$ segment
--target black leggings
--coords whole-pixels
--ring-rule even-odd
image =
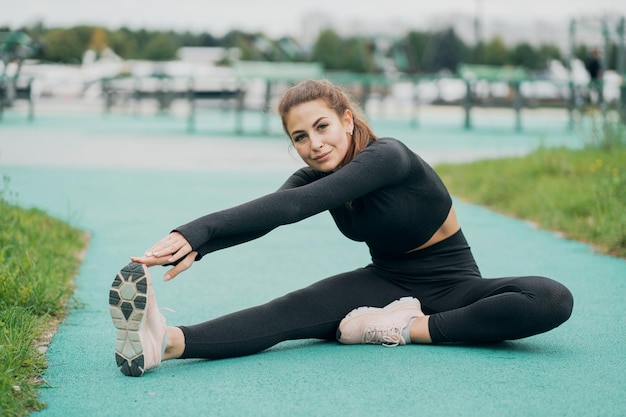
[[[354,308],[363,306],[382,307],[401,297],[412,296],[419,299],[425,314],[430,315],[429,330],[433,343],[467,342],[478,343],[518,339],[545,332],[559,326],[570,317],[574,301],[569,290],[559,283],[548,278],[532,276],[488,279],[482,278],[463,234],[460,230],[453,236],[426,249],[414,252],[402,259],[376,259],[366,267],[331,277],[262,305],[223,316],[197,325],[180,327],[185,336],[185,350],[182,357],[216,359],[247,355],[259,352],[283,341],[312,338],[334,340],[339,322]]]

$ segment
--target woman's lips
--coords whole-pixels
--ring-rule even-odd
[[[330,155],[331,151],[327,151],[329,152],[326,152],[313,158],[316,161],[320,161],[324,159],[329,155]]]

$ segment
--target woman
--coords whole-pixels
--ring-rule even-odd
[[[482,278],[458,222],[450,195],[432,168],[397,139],[378,138],[342,89],[326,81],[306,81],[289,89],[281,99],[278,110],[286,133],[306,166],[296,172],[275,192],[241,205],[204,216],[176,229],[123,269],[115,278],[110,295],[111,314],[117,330],[117,364],[125,375],[139,376],[164,360],[179,358],[200,358],[215,359],[254,354],[283,341],[306,338],[335,339],[344,344],[371,343],[393,346],[411,343],[480,343],[523,338],[553,329],[569,318],[573,304],[572,294],[562,285],[545,277]],[[296,222],[326,210],[330,212],[342,233],[351,239],[366,242],[372,257],[372,264],[328,278],[265,304],[192,326],[168,327],[158,309],[147,268],[156,265],[174,265],[164,276],[165,281],[172,279],[208,253],[258,238],[279,226]]]

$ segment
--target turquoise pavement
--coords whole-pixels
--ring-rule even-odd
[[[377,346],[348,346],[312,340],[285,342],[254,356],[216,361],[169,361],[141,378],[124,377],[114,363],[115,330],[108,313],[108,289],[118,269],[176,226],[201,215],[273,191],[298,166],[275,122],[273,135],[254,134],[254,114],[248,118],[252,133],[239,137],[230,134],[231,114],[209,110],[199,114],[199,129],[192,136],[184,133],[184,118],[178,117],[51,113],[41,112],[31,125],[18,113],[8,112],[0,124],[0,174],[8,176],[15,201],[26,207],[36,206],[90,233],[90,246],[76,279],[75,308],[62,324],[48,349],[47,389],[41,389],[41,399],[49,405],[39,416],[384,416],[626,416],[626,261],[594,253],[591,247],[461,201],[456,201],[458,215],[484,276],[546,275],[566,284],[576,297],[572,319],[553,331],[523,340],[487,346],[409,346],[390,349]],[[209,255],[170,283],[160,281],[165,269],[151,268],[159,305],[176,311],[164,313],[171,325],[191,324],[264,302],[333,274],[367,264],[367,248],[340,236],[327,212],[299,223],[277,229],[265,238]],[[422,114],[417,129],[406,122],[385,118],[373,119],[379,133],[398,137],[434,163],[523,153],[542,145],[579,146],[580,138],[565,130],[566,114],[539,113],[526,116],[524,133],[513,133],[512,112],[476,116],[476,129],[468,133],[461,128],[462,114],[452,109],[446,113]]]

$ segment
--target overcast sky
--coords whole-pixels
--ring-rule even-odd
[[[341,0],[319,0],[309,1],[287,0],[148,0],[0,0],[0,25],[8,25],[14,28],[41,20],[47,26],[68,26],[78,24],[97,24],[113,29],[123,26],[134,28],[189,30],[193,32],[205,31],[218,36],[233,28],[248,31],[261,31],[271,36],[300,35],[306,22],[305,17],[314,14],[330,16],[336,24],[344,25],[359,24],[375,25],[379,22],[394,25],[402,25],[416,29],[424,28],[430,18],[459,14],[475,15],[478,11],[484,20],[503,19],[518,22],[530,22],[537,21],[567,23],[571,17],[611,15],[626,16],[626,0],[400,0],[369,1]]]

